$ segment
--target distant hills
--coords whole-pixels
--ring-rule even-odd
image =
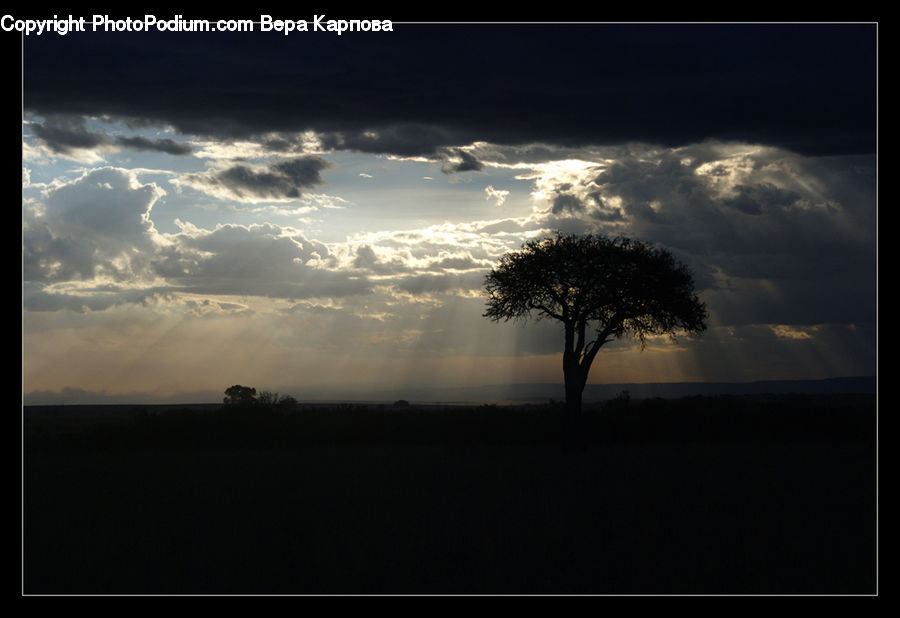
[[[872,394],[876,392],[876,376],[863,376],[814,380],[781,380],[746,382],[710,382],[587,384],[582,399],[587,402],[612,399],[627,391],[630,397],[638,399],[655,397],[676,398],[691,396],[774,394]],[[529,402],[545,403],[552,399],[560,402],[565,399],[563,384],[516,384],[510,385],[490,385],[474,387],[412,389],[380,393],[378,398],[384,400],[402,398],[412,401],[495,403],[510,402],[522,403]]]
[[[814,380],[776,380],[745,382],[695,382],[590,384],[585,387],[584,399],[586,403],[612,399],[627,391],[631,398],[676,398],[699,395],[810,394],[875,394],[877,381],[875,375]],[[298,389],[284,388],[276,390],[305,402],[389,403],[401,399],[421,403],[546,403],[551,400],[563,401],[565,397],[563,384],[546,383],[542,384],[516,384],[463,387],[423,387],[383,390],[342,390],[313,387]],[[66,388],[63,392],[40,392],[24,394],[24,405],[130,405],[219,404],[222,400],[222,393],[200,392],[162,399],[155,396],[138,394],[115,396]]]

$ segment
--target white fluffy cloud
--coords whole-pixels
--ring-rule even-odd
[[[182,232],[167,237],[170,244],[160,253],[156,266],[157,272],[179,290],[215,295],[244,295],[293,299],[323,297],[330,298],[371,293],[371,284],[364,276],[328,267],[337,263],[325,245],[308,239],[298,231],[269,224],[247,226],[221,225],[209,230],[183,225]]]
[[[166,193],[154,183],[142,184],[133,171],[109,167],[86,172],[78,179],[57,184],[46,190],[43,199],[26,201],[23,206],[23,273],[26,281],[45,282],[110,278],[119,281],[126,281],[147,276],[146,256],[153,251],[158,236],[150,216],[153,205]]]

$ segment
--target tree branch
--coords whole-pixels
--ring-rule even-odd
[[[598,330],[598,337],[588,345],[584,354],[579,363],[586,369],[590,367],[594,358],[601,347],[610,340],[610,336],[616,331],[621,320],[616,314],[606,325],[602,331]]]
[[[598,336],[587,349],[580,361],[579,365],[586,371],[589,369],[598,351],[609,340],[604,336]]]
[[[531,303],[532,307],[539,310],[543,312],[550,317],[561,321],[565,321],[565,317],[562,315],[552,311],[548,308],[541,304]]]

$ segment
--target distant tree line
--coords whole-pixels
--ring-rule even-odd
[[[298,403],[294,397],[287,395],[279,395],[278,393],[267,391],[262,391],[257,394],[256,388],[240,385],[234,385],[225,389],[224,403],[228,405],[256,405],[290,407],[296,406]]]

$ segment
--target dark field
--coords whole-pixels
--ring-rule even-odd
[[[876,586],[875,396],[694,397],[674,400],[617,400],[585,409],[584,448],[562,449],[559,406],[461,407],[321,406],[146,410],[135,415],[62,417],[26,408],[24,432],[24,593],[232,593],[719,594],[875,594]]]

